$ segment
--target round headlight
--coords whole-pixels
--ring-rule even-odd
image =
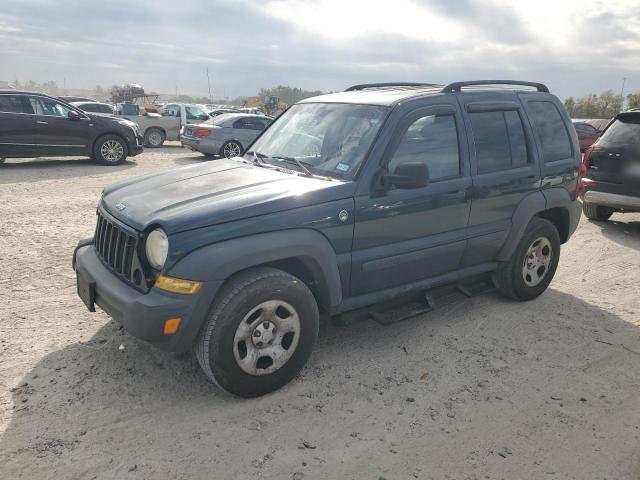
[[[169,245],[168,238],[165,232],[159,228],[150,232],[147,236],[145,244],[146,257],[150,265],[155,269],[161,270],[167,258]]]

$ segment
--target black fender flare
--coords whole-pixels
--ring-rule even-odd
[[[546,200],[546,209],[557,208],[563,208],[568,212],[569,218],[569,225],[567,238],[573,234],[577,228],[582,214],[582,205],[577,199],[573,199],[570,191],[562,187],[555,187],[542,190],[542,192]]]
[[[538,213],[546,209],[546,200],[541,191],[537,191],[523,198],[516,208],[512,216],[512,225],[509,233],[502,247],[497,256],[497,261],[508,261],[512,255],[516,248],[527,226],[533,217]]]
[[[296,258],[311,266],[314,273],[314,280],[326,295],[330,306],[340,305],[342,298],[342,287],[335,250],[324,235],[313,229],[290,229],[247,236],[215,243],[198,249],[188,254],[167,272],[171,276],[193,280],[206,281],[224,281],[232,275],[245,269],[278,261]]]

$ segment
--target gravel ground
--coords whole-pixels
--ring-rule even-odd
[[[385,327],[368,319],[341,328],[325,323],[311,361],[294,382],[274,394],[254,400],[233,399],[206,382],[191,355],[168,355],[130,337],[102,312],[90,315],[76,295],[70,254],[78,239],[93,234],[97,198],[104,185],[131,176],[203,161],[204,157],[173,145],[146,153],[120,167],[103,167],[81,159],[8,160],[0,169],[0,285],[4,292],[0,306],[0,479],[129,479],[271,478],[284,479],[640,479],[640,215],[614,215],[609,223],[582,222],[575,236],[563,248],[559,269],[548,291],[530,303],[516,303],[491,293],[468,299],[453,293],[443,298],[434,312]]]

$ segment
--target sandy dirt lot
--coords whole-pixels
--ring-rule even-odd
[[[9,160],[0,170],[0,479],[215,479],[258,478],[289,479],[640,479],[640,215],[614,215],[609,223],[582,222],[575,236],[564,246],[557,275],[546,293],[530,303],[517,303],[491,293],[469,299],[451,293],[433,313],[387,326],[368,320],[341,327],[323,323],[319,343],[308,365],[294,382],[276,393],[254,400],[233,399],[206,382],[192,356],[163,353],[127,335],[102,312],[90,314],[76,295],[70,255],[78,239],[93,234],[97,199],[104,184],[156,170],[205,161],[204,157],[172,145],[143,155],[119,167],[102,167],[83,159]]]

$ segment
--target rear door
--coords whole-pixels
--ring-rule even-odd
[[[37,150],[35,143],[36,139],[36,120],[26,96],[18,94],[0,94],[0,158],[9,157],[26,157],[33,156]]]
[[[587,177],[597,182],[596,189],[613,193],[640,196],[640,112],[627,112],[619,115],[615,120],[605,131],[594,147],[589,159]]]
[[[35,114],[37,136],[36,140],[38,155],[48,156],[63,155],[84,155],[89,154],[92,123],[88,116],[81,114],[80,118],[70,118],[68,115],[71,109],[67,106],[50,98],[32,95],[28,97],[31,106]]]
[[[515,94],[506,93],[466,92],[458,95],[466,111],[466,121],[470,143],[473,185],[472,202],[468,231],[469,241],[461,266],[465,267],[494,260],[509,232],[513,215],[517,207],[524,198],[540,188],[540,171],[533,145],[532,132],[526,121],[522,106]]]

